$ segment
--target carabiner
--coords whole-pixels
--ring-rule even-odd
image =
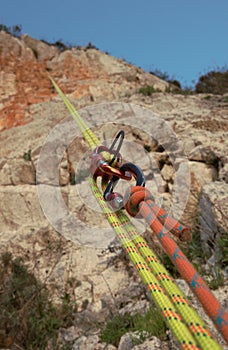
[[[112,159],[109,164],[109,165],[113,165],[112,164],[117,157],[118,159],[118,156],[120,149],[122,146],[124,138],[124,132],[122,129],[115,137],[109,149],[111,151],[113,151],[113,149],[118,139],[120,138],[120,140],[118,146],[114,152],[113,153],[114,155]]]
[[[118,192],[114,192],[114,189],[117,184],[119,180],[119,177],[115,176],[110,180],[104,192],[104,198],[112,209],[117,210],[122,209],[124,206],[123,196],[119,193]],[[121,166],[119,170],[122,172],[132,174],[133,176],[136,180],[136,186],[145,186],[145,177],[141,168],[136,165],[133,163],[126,163]]]
[[[109,149],[104,146],[100,146],[95,149],[91,156],[91,164],[90,171],[92,175],[95,179],[99,176],[103,177],[107,180],[109,180],[114,176],[118,177],[125,180],[131,180],[132,176],[128,173],[120,170],[121,165],[122,161],[122,157],[119,151],[122,145],[124,137],[124,132],[122,129],[116,136]],[[119,144],[114,151],[114,147],[119,138],[120,138]],[[107,159],[107,155],[111,157],[111,159]],[[112,165],[115,161],[115,167]]]

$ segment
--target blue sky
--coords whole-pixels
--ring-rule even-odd
[[[90,42],[100,49],[116,57],[124,59],[129,62],[148,71],[160,70],[168,73],[170,77],[179,80],[183,86],[194,85],[199,76],[215,68],[228,65],[228,0],[118,0],[112,1],[106,0],[0,0],[0,23],[9,26],[20,24],[23,32],[28,34],[38,39],[44,39],[52,42],[60,39],[67,43],[84,46]]]

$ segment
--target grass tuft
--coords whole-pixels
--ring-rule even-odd
[[[67,327],[72,325],[73,320],[76,307],[68,295],[64,295],[62,302],[58,307],[52,303],[50,295],[45,285],[38,281],[34,274],[25,266],[21,257],[17,258],[13,258],[12,254],[6,252],[0,256],[0,306],[1,310],[0,327],[0,348],[9,348],[13,347],[26,349],[39,350],[45,349],[49,346],[56,349],[62,349],[62,345],[58,341],[58,334],[60,327]]]
[[[123,315],[118,314],[108,321],[105,328],[102,333],[101,337],[103,342],[115,345],[113,346],[118,346],[120,340],[123,335],[129,332],[137,332],[140,336],[133,340],[133,344],[137,340],[137,343],[142,343],[145,339],[145,334],[148,336],[156,336],[165,339],[166,335],[166,325],[159,311],[151,306],[149,310],[143,315],[138,313],[132,315],[128,312]]]

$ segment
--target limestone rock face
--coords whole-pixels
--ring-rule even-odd
[[[228,163],[226,163],[219,172],[219,180],[226,181],[224,182],[228,183]]]
[[[99,337],[96,335],[95,335],[87,337],[85,336],[80,337],[74,344],[72,350],[93,350],[95,349],[100,350],[116,350],[117,348],[109,344],[101,343]]]
[[[23,125],[29,122],[32,116],[31,105],[45,101],[50,100],[53,94],[53,90],[52,85],[49,79],[49,74],[56,79],[66,93],[71,93],[73,97],[79,100],[83,99],[84,105],[92,101],[99,102],[106,100],[111,100],[120,98],[144,85],[153,85],[161,90],[165,90],[167,83],[150,74],[123,61],[110,56],[94,48],[75,48],[69,49],[65,46],[60,48],[58,44],[52,45],[32,38],[27,34],[17,38],[2,31],[0,33],[0,66],[5,68],[0,70],[0,113],[1,115],[0,130],[14,126]]]
[[[22,35],[21,38],[22,42],[25,46],[27,49],[31,49],[34,55],[34,58],[36,58],[38,62],[39,61],[51,60],[52,59],[58,54],[58,50],[57,47],[55,47],[39,40],[37,40],[33,38],[28,35]]]
[[[205,250],[212,255],[218,252],[220,236],[227,233],[228,209],[228,105],[223,96],[215,96],[209,100],[204,94],[185,96],[166,92],[167,83],[122,60],[114,58],[94,48],[61,48],[32,38],[27,35],[16,38],[4,32],[0,32],[0,219],[0,252],[9,251],[16,256],[23,256],[26,263],[41,280],[52,290],[53,300],[58,303],[64,292],[65,284],[70,280],[76,281],[69,292],[77,304],[80,320],[91,319],[104,321],[116,302],[123,312],[146,308],[149,304],[141,283],[122,251],[120,243],[115,241],[115,235],[102,214],[88,184],[91,151],[66,108],[51,86],[48,74],[52,75],[99,139],[104,140],[105,145],[109,146],[117,132],[122,128],[125,132],[125,140],[121,152],[124,162],[134,162],[142,169],[146,179],[146,186],[153,194],[157,202],[183,223],[192,227],[198,218],[200,223],[199,238],[203,243]],[[82,328],[64,333],[66,338],[74,341],[73,349],[117,349],[111,345],[103,344],[95,333],[85,338]],[[164,342],[152,337],[134,349],[158,348],[165,349],[171,348]],[[148,97],[138,93],[139,88],[146,85],[161,90]],[[140,233],[144,233],[146,228],[142,220],[134,220]],[[120,182],[117,187],[124,192],[128,184]],[[118,347],[124,347],[129,339],[125,336]]]
[[[201,200],[200,199],[201,215],[200,219],[201,223],[201,238],[203,242],[206,251],[211,253],[213,251],[212,246],[214,249],[218,248],[218,242],[222,234],[223,235],[227,235],[228,229],[228,185],[224,182],[215,181],[207,184],[203,186]]]

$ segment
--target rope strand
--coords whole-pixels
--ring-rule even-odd
[[[103,197],[94,179],[90,177],[90,185],[97,200],[106,218],[120,240],[125,251],[129,257],[149,291],[156,304],[180,345],[182,349],[196,349],[209,350],[213,349],[217,350],[222,349],[210,332],[206,327],[204,322],[192,307],[184,294],[175,283],[173,279],[160,262],[155,254],[144,239],[139,234],[127,215],[123,211],[113,212],[109,207]],[[141,208],[143,215],[149,222],[152,228],[163,241],[163,237],[168,237],[167,233],[162,224],[171,229],[175,235],[180,236],[180,232],[186,229],[179,227],[177,222],[165,215],[161,208],[156,207],[153,201],[137,203],[135,207],[132,203],[132,198],[128,198],[126,209],[129,211]],[[101,144],[100,142],[87,125],[61,90],[52,78],[50,78],[54,86],[71,114],[74,118],[90,148],[93,149]],[[225,323],[224,311],[217,307],[217,314],[216,324],[224,336]],[[175,257],[171,254],[175,263],[180,254],[177,250]],[[194,284],[201,283],[197,278]],[[167,244],[163,244],[167,249]],[[213,311],[210,315],[214,316]],[[184,269],[180,268],[181,272]],[[179,267],[180,264],[176,263]],[[158,214],[159,220],[157,219]]]
[[[150,226],[152,230],[159,240],[166,253],[170,258],[186,282],[197,297],[204,309],[224,338],[228,342],[228,314],[221,306],[219,302],[210,290],[202,278],[181,250],[177,244],[170,236],[168,232],[158,219],[152,209],[153,207],[153,197],[148,190],[140,186],[136,186],[131,188],[125,199],[126,203],[125,207],[129,214],[134,215],[138,211]]]

